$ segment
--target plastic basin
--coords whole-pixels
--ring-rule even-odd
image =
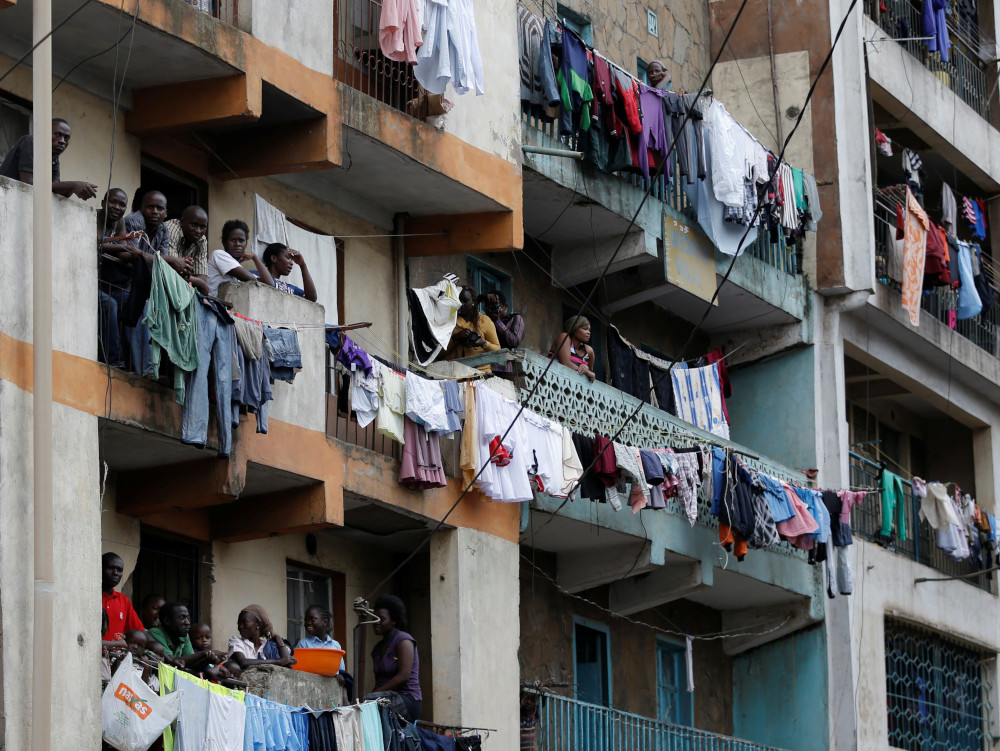
[[[297,661],[293,668],[294,670],[308,672],[328,677],[335,677],[338,673],[341,662],[346,654],[345,650],[317,648],[300,648],[294,650],[294,656]]]

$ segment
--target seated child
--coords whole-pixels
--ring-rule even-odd
[[[136,673],[153,691],[159,692],[158,672],[153,668],[150,662],[145,656],[148,644],[152,639],[148,638],[146,632],[138,629],[127,631],[124,635],[127,649],[133,655],[133,666]]]
[[[190,627],[189,635],[192,646],[196,651],[212,651],[212,636],[210,626],[206,623],[196,623]],[[204,678],[213,682],[219,682],[231,676],[226,664],[215,664],[214,662],[207,665],[202,672]]]

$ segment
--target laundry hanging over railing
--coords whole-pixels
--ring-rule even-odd
[[[723,253],[734,255],[752,244],[760,230],[791,243],[805,231],[815,231],[822,216],[815,176],[782,162],[731,115],[722,103],[713,97],[673,91],[643,83],[584,42],[571,28],[547,18],[544,23],[524,8],[519,8],[519,52],[522,106],[537,117],[558,122],[558,136],[603,173],[634,173],[646,178],[659,169],[663,180],[670,181],[676,160],[682,184],[703,231]],[[669,86],[669,77],[662,78],[659,85]]]

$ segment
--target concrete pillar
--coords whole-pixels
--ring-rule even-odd
[[[519,545],[479,531],[460,528],[437,533],[430,544],[430,577],[433,662],[432,671],[432,689],[425,684],[425,694],[433,691],[434,721],[449,725],[492,728],[499,732],[491,735],[490,745],[499,748],[517,748],[519,727]]]
[[[992,440],[992,427],[973,430],[973,456],[976,492],[976,500],[979,505],[996,513],[996,500],[998,496],[998,476],[995,468],[1000,465],[1000,446],[997,442]]]

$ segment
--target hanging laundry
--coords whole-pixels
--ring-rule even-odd
[[[528,460],[528,473],[537,478],[542,492],[557,496],[561,495],[564,487],[563,472],[563,429],[559,424],[526,408],[522,413],[526,445],[533,456]]]
[[[949,62],[950,39],[947,24],[947,12],[948,4],[947,0],[924,0],[921,15],[922,36],[927,37],[927,49],[932,52],[939,52],[943,62]]]
[[[923,282],[924,286],[933,286],[950,285],[953,279],[950,269],[951,254],[949,241],[943,238],[941,233],[931,219],[928,218],[928,227],[925,256]],[[904,242],[904,260],[905,258],[905,240]]]
[[[983,309],[983,305],[976,287],[972,266],[972,252],[969,244],[963,241],[958,241],[958,266],[961,285],[958,291],[958,305],[957,316],[958,320],[964,320],[978,316]]]
[[[449,428],[444,392],[441,381],[426,379],[408,370],[405,380],[406,408],[406,416],[419,425],[425,426],[428,431],[445,431]]]
[[[379,21],[379,43],[383,55],[391,60],[413,64],[417,62],[416,50],[422,45],[420,23],[418,16],[417,4],[415,0],[383,0]]]
[[[880,535],[889,538],[896,537],[901,542],[907,541],[906,501],[901,478],[887,469],[882,470],[882,523]]]
[[[424,89],[433,94],[444,94],[449,82],[457,94],[463,95],[474,89],[477,95],[485,94],[482,62],[475,21],[473,0],[425,0],[424,13],[425,32],[422,45],[417,52],[417,63],[413,70],[415,76]]]
[[[560,135],[572,135],[578,130],[585,132],[591,127],[591,103],[594,98],[593,91],[589,81],[589,69],[586,45],[572,30],[563,29],[562,57],[557,79],[560,88],[562,107],[560,115]]]
[[[400,465],[399,483],[411,489],[422,490],[447,486],[447,478],[444,472],[438,434],[429,430],[424,426],[420,426],[407,415],[404,419],[404,441]],[[412,374],[406,379],[409,383]]]
[[[185,400],[185,386],[186,374],[195,370],[199,364],[198,335],[198,312],[195,292],[188,282],[170,268],[161,255],[155,255],[153,265],[152,284],[143,324],[148,328],[151,339],[152,378],[158,378],[161,356],[165,352],[174,367],[174,386],[176,403],[183,405]]]
[[[514,419],[521,405],[506,398],[485,384],[476,385],[477,428],[480,457],[496,457],[497,451],[502,448],[510,462],[486,462],[478,480],[480,490],[495,500],[506,502],[519,502],[533,499],[533,494],[528,478],[528,457],[531,452],[525,437],[523,422]]]
[[[893,157],[892,143],[882,131],[876,128],[875,133],[876,147],[884,156]]]
[[[643,128],[639,135],[637,146],[639,167],[643,177],[649,178],[651,169],[659,167],[668,157],[668,150],[671,141],[668,139],[663,100],[667,97],[667,92],[641,84],[639,84],[640,104],[643,115]],[[668,178],[672,171],[665,166],[663,172]]]
[[[703,429],[727,439],[729,438],[729,426],[722,409],[722,395],[718,363],[701,368],[692,368],[685,370],[675,369],[671,371],[678,417]]]
[[[186,375],[185,385],[186,393],[182,414],[181,442],[203,448],[207,442],[209,419],[210,389],[209,376],[212,375],[211,389],[214,393],[219,458],[229,457],[231,449],[232,415],[231,407],[233,378],[232,374],[235,328],[233,316],[221,303],[198,294],[196,307],[198,339],[198,366]]]
[[[639,358],[634,347],[622,337],[615,326],[610,325],[607,330],[608,359],[612,386],[645,402],[650,403],[650,366],[648,361]]]
[[[906,208],[902,290],[902,307],[909,312],[910,322],[914,327],[919,326],[920,298],[922,289],[927,243],[927,234],[930,227],[929,220],[907,186],[906,193]]]
[[[518,5],[518,28],[520,91],[522,104],[530,106],[537,117],[543,115],[546,109],[559,106],[560,96],[552,62],[551,41],[546,37],[542,22],[523,5]]]
[[[443,349],[448,348],[457,320],[457,311],[460,306],[458,286],[459,278],[453,274],[448,274],[439,282],[432,286],[416,289],[406,289],[410,314],[410,337],[415,357],[419,365],[425,366],[434,361]]]
[[[921,158],[915,151],[908,149],[904,149],[902,153],[902,165],[907,184],[912,189],[918,191],[922,190],[922,179],[920,174],[923,169],[923,163]]]
[[[389,437],[397,442],[405,445],[404,417],[406,410],[406,393],[405,376],[389,368],[382,368],[380,401],[377,413],[376,426],[378,432]]]
[[[955,197],[950,187],[946,182],[942,182],[942,192],[941,201],[942,205],[941,218],[941,225],[949,232],[954,233],[957,228],[957,205]]]

